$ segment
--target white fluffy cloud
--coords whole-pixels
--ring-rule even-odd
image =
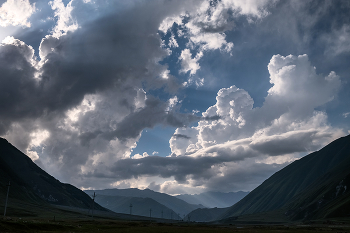
[[[177,129],[176,134],[188,135],[191,138],[185,142],[189,145],[184,148],[184,139],[180,139],[173,137],[170,141],[173,152],[179,154],[191,153],[200,149],[206,148],[210,145],[216,145],[226,143],[228,141],[237,140],[245,138],[255,141],[262,137],[277,135],[283,135],[287,138],[293,134],[292,132],[298,133],[303,132],[314,132],[312,142],[309,147],[311,148],[323,145],[326,142],[318,143],[322,136],[327,138],[327,142],[339,136],[339,130],[333,128],[327,124],[327,118],[326,113],[317,111],[314,109],[334,99],[340,86],[340,79],[333,71],[326,77],[316,74],[316,69],[312,67],[308,59],[307,55],[295,56],[290,55],[286,57],[279,55],[272,57],[268,67],[270,74],[270,81],[273,85],[268,92],[264,105],[260,108],[253,108],[253,100],[247,92],[234,86],[222,89],[218,92],[216,104],[208,108],[202,116],[209,116],[218,115],[222,118],[216,121],[208,122],[203,120],[199,122],[197,126],[190,129]]]
[[[252,0],[248,1],[234,0],[225,0],[223,1],[196,1],[197,7],[186,9],[177,16],[170,16],[164,19],[159,28],[164,34],[170,31],[174,23],[180,26],[176,34],[182,38],[186,38],[188,41],[186,50],[184,49],[178,59],[181,63],[182,69],[179,71],[185,73],[190,71],[190,77],[186,85],[194,83],[198,86],[203,85],[205,79],[195,79],[192,77],[200,68],[199,61],[205,51],[218,50],[232,54],[232,51],[234,46],[233,42],[227,41],[225,31],[233,29],[235,19],[243,15],[251,22],[254,19],[262,18],[268,14],[266,6],[273,1],[267,0]],[[169,49],[178,47],[172,31],[172,35],[169,40]],[[198,50],[197,55],[193,58],[189,49],[194,49]]]
[[[78,24],[71,15],[73,8],[72,4],[73,0],[69,2],[65,7],[65,4],[61,1],[63,0],[54,0],[49,2],[51,6],[52,10],[54,10],[54,15],[57,19],[57,21],[56,25],[53,30],[52,35],[57,38],[66,33],[70,31],[74,31],[78,28]]]
[[[206,157],[216,157],[229,156],[230,158],[219,172],[209,179],[214,180],[218,177],[229,182],[227,178],[237,167],[239,163],[243,166],[251,166],[255,163],[263,163],[266,168],[270,165],[272,170],[273,164],[281,164],[290,162],[299,157],[301,153],[306,153],[316,150],[344,134],[342,130],[329,125],[327,121],[327,114],[314,109],[334,99],[336,96],[341,84],[339,77],[333,72],[326,76],[318,75],[315,68],[311,65],[307,55],[295,56],[290,55],[285,57],[280,55],[274,55],[268,66],[270,74],[270,81],[273,85],[268,92],[264,105],[260,108],[253,108],[253,100],[247,92],[234,86],[220,89],[216,97],[217,103],[207,109],[203,116],[219,115],[221,118],[215,121],[210,121],[201,120],[197,126],[189,128],[178,128],[174,135],[182,135],[182,137],[172,137],[170,141],[172,152],[179,156],[189,156],[197,158]],[[238,181],[235,185],[240,185]]]
[[[179,71],[186,74],[189,70],[190,71],[190,75],[194,75],[200,67],[199,63],[198,65],[198,61],[203,55],[203,53],[201,52],[197,53],[197,55],[193,58],[192,59],[192,55],[189,49],[186,49],[182,51],[180,56],[179,59],[181,61],[181,65],[182,69]]]
[[[31,27],[30,21],[29,23],[28,20],[35,11],[35,4],[30,4],[29,0],[8,0],[0,6],[0,26],[5,27],[10,25],[17,26]]]

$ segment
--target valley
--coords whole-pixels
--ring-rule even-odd
[[[242,200],[231,206],[223,208],[207,208],[201,204],[190,204],[185,201],[174,196],[149,190],[127,189],[88,190],[84,192],[69,184],[63,184],[42,170],[24,154],[18,150],[4,139],[0,139],[0,188],[0,209],[4,211],[7,186],[7,181],[11,181],[6,217],[2,218],[0,224],[0,232],[30,232],[65,232],[69,231],[80,232],[93,232],[100,228],[100,232],[112,232],[116,229],[121,232],[209,232],[213,230],[220,232],[310,232],[316,231],[331,232],[346,232],[350,230],[350,193],[348,187],[350,187],[350,135],[336,140],[325,147],[296,161],[274,174],[258,187],[244,196]],[[90,197],[95,193],[95,201]],[[221,196],[234,194],[216,194]],[[199,196],[193,195],[186,198]]]

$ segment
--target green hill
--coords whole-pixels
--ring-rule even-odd
[[[280,209],[285,209],[286,213],[291,219],[320,218],[334,216],[347,216],[348,212],[346,210],[349,203],[349,189],[343,187],[343,191],[339,191],[338,195],[334,196],[336,192],[337,186],[341,185],[349,187],[350,161],[350,135],[336,140],[320,150],[310,154],[296,161],[274,174],[240,201],[231,207],[223,214],[218,218],[223,219],[238,216],[272,211]],[[320,202],[319,206],[316,202]]]
[[[4,206],[7,189],[7,184],[11,181],[10,192],[11,205],[15,203],[23,203],[23,205],[30,203],[36,206],[44,206],[49,204],[89,209],[93,200],[85,193],[79,189],[69,184],[62,183],[47,173],[39,167],[28,157],[8,142],[8,141],[0,137],[0,197],[1,201],[0,206]],[[95,209],[104,210],[104,208],[98,205],[95,205]]]

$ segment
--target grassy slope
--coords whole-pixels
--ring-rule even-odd
[[[302,192],[294,197],[290,202],[286,204],[287,214],[290,218],[295,220],[304,219],[320,218],[341,217],[350,217],[350,193],[348,188],[350,188],[350,153],[347,158],[341,163],[316,181]]]
[[[227,211],[227,208],[199,208],[189,213],[184,219],[186,220],[190,219],[191,221],[202,222],[210,222],[216,220],[218,216],[220,216]]]
[[[81,190],[69,184],[63,184],[40,168],[28,157],[4,139],[0,138],[0,197],[4,197],[6,195],[8,182],[11,181],[10,193],[10,197],[18,200],[19,201],[30,202],[36,204],[42,204],[47,203],[59,205],[73,206],[81,208],[90,208],[91,204],[91,198]],[[104,209],[96,204],[96,209]]]
[[[269,233],[273,232],[284,233],[292,233],[296,232],[300,233],[321,232],[327,233],[336,232],[348,232],[350,226],[346,225],[316,225],[306,226],[290,225],[286,226],[280,225],[237,225],[239,226],[231,225],[207,225],[190,223],[164,223],[148,222],[144,221],[140,222],[131,222],[111,220],[98,220],[92,221],[82,220],[50,221],[44,221],[39,219],[31,220],[20,220],[16,219],[11,221],[0,221],[0,228],[5,232],[26,232],[30,233],[35,232],[39,233],[44,232],[102,232],[109,233],[116,232],[121,233],[126,232],[145,233],[149,232],[156,233],[165,233],[163,232],[173,233],[177,232],[186,233],[225,232],[238,232],[243,233],[247,232],[252,233]]]
[[[294,197],[303,191],[311,184],[348,158],[350,154],[350,135],[336,140],[319,151],[312,153],[293,163],[281,170],[277,172],[255,189],[239,202],[229,208],[227,212],[223,214],[220,218],[225,218],[247,214],[266,212],[278,209],[282,207]]]

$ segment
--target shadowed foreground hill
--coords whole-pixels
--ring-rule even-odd
[[[203,222],[209,222],[214,221],[220,216],[227,211],[228,208],[199,208],[195,210],[194,210],[184,217],[184,220],[188,221]]]
[[[92,202],[90,197],[85,193],[79,189],[69,184],[62,183],[47,173],[39,167],[28,157],[8,142],[8,141],[0,137],[0,197],[3,201],[6,195],[8,182],[11,181],[10,192],[10,199],[17,200],[23,202],[29,202],[39,204],[51,204],[68,206],[82,208],[90,208]],[[96,209],[104,210],[101,206],[95,205]]]
[[[281,208],[286,210],[285,214],[294,220],[299,219],[305,219],[331,217],[346,217],[350,216],[350,176],[350,135],[345,137],[339,138],[320,150],[310,154],[294,162],[283,169],[277,172],[250,193],[240,201],[228,209],[219,219],[223,219],[236,216],[266,212],[276,210]]]

